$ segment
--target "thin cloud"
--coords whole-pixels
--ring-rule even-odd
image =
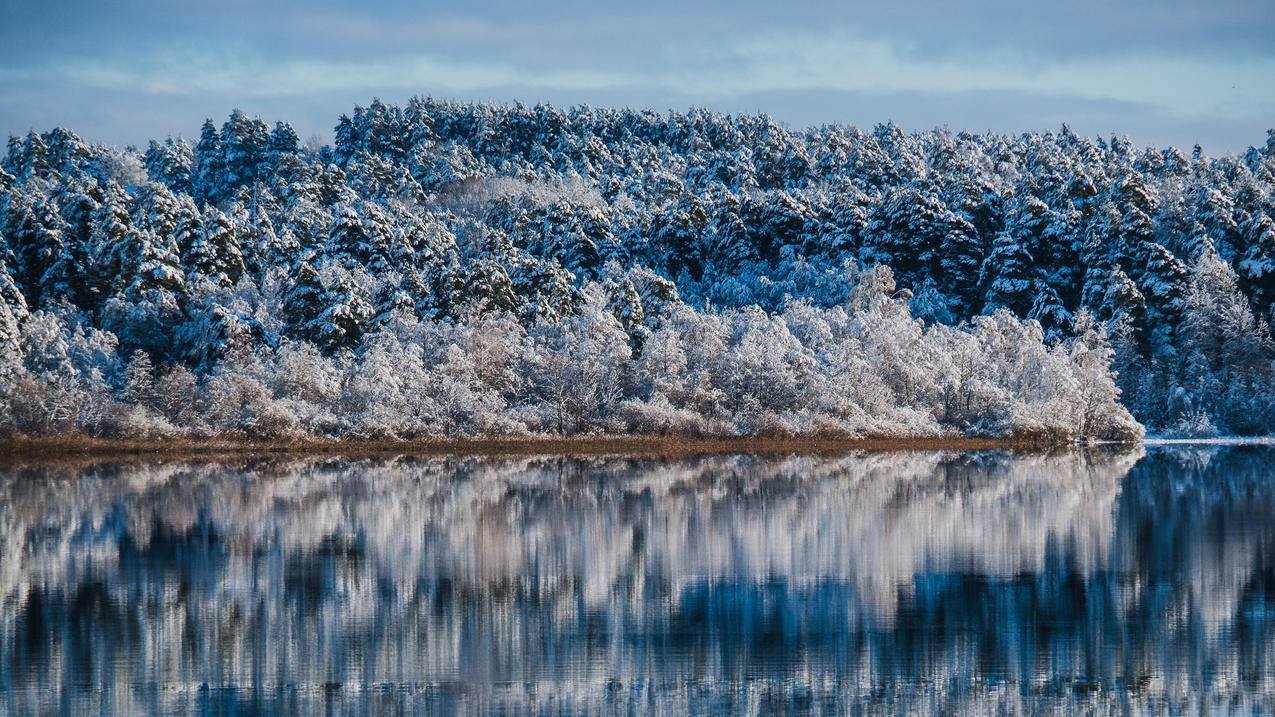
[[[1191,144],[1194,138],[1178,132],[1187,125],[1224,139],[1221,147],[1235,151],[1263,138],[1249,132],[1275,114],[1275,17],[1267,0],[1225,0],[1220,2],[1080,0],[1046,5],[993,0],[962,4],[933,2],[854,4],[839,2],[775,3],[756,0],[700,3],[690,8],[672,0],[649,0],[639,8],[625,2],[561,0],[548,5],[498,1],[449,7],[383,0],[354,9],[334,2],[264,3],[231,0],[217,7],[142,0],[113,4],[52,0],[42,4],[0,4],[0,92],[55,104],[11,103],[0,112],[0,130],[18,131],[50,117],[104,140],[139,141],[145,137],[117,136],[94,114],[105,97],[117,114],[135,113],[139,127],[168,112],[176,98],[211,107],[254,105],[276,107],[298,125],[330,126],[336,113],[375,96],[437,95],[465,99],[552,99],[569,104],[615,98],[655,108],[738,105],[743,98],[772,97],[775,104],[757,108],[799,124],[808,113],[783,101],[786,91],[958,98],[972,109],[958,114],[990,127],[1006,115],[1031,117],[1031,107],[1005,104],[1046,95],[1062,115],[1072,106],[1081,132],[1086,102],[1154,108],[1127,120],[1149,137]],[[951,102],[935,102],[926,125],[951,124]],[[978,97],[996,98],[980,116]],[[321,104],[329,116],[308,116]]]

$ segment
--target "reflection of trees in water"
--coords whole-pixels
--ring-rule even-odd
[[[1119,532],[1114,561],[1121,569],[1107,589],[1120,609],[1126,631],[1154,630],[1159,650],[1136,656],[1144,663],[1171,659],[1168,665],[1158,665],[1168,678],[1166,688],[1186,698],[1205,692],[1248,691],[1262,694],[1265,712],[1275,707],[1275,539],[1275,474],[1272,448],[1251,446],[1217,450],[1159,449],[1140,464],[1125,485],[1117,517]]]
[[[81,474],[39,470],[0,482],[0,647],[10,677],[0,699],[31,707],[72,698],[113,699],[136,710],[189,711],[204,701],[308,705],[373,697],[384,704],[453,707],[468,701],[536,701],[548,710],[648,698],[669,707],[835,697],[917,707],[1013,706],[1039,692],[1086,701],[1111,699],[1110,687],[1139,691],[1141,704],[1240,690],[1269,696],[1265,616],[1273,540],[1258,518],[1273,508],[1264,470],[1270,454],[1236,449],[1215,454],[1208,464],[1157,451],[1121,481],[1140,454],[1066,454],[1008,459],[1001,455],[886,454],[778,460],[734,457],[663,463],[634,459],[449,459],[207,466],[98,466]],[[202,682],[238,689],[199,692]],[[102,693],[76,688],[115,685]]]

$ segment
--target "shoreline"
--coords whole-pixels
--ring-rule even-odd
[[[311,439],[258,441],[234,438],[129,440],[76,437],[0,439],[0,462],[78,458],[157,459],[276,457],[325,455],[355,457],[368,457],[405,455],[436,456],[626,455],[655,457],[739,454],[771,455],[794,454],[829,454],[861,452],[1003,450],[1038,453],[1087,446],[1081,443],[1046,441],[1030,438],[938,437],[889,438],[885,437],[740,437],[718,438],[679,436],[578,436],[570,437],[527,437],[407,440]],[[1086,444],[1090,447],[1137,444],[1137,442]]]
[[[1275,436],[1222,436],[1210,438],[1178,438],[1155,436],[1149,436],[1143,439],[1143,444],[1151,446],[1200,445],[1235,446],[1242,445],[1275,445]]]

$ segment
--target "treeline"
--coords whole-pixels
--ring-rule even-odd
[[[1275,349],[1268,329],[1275,287],[1275,138],[1237,158],[1135,148],[1121,138],[1087,140],[1068,131],[1014,137],[828,126],[795,133],[763,116],[462,104],[415,98],[403,108],[376,102],[339,119],[334,146],[303,146],[292,128],[233,113],[221,127],[206,122],[195,145],[173,138],[123,150],[87,144],[65,128],[11,139],[0,177],[0,283],[6,431],[223,431],[381,435],[615,431],[931,433],[1043,433],[1061,436],[1137,433],[1115,400],[1107,363],[1114,367],[1125,405],[1152,428],[1198,433],[1275,431]],[[186,413],[164,403],[186,395]]]
[[[22,323],[0,396],[6,430],[33,436],[78,432],[109,437],[152,439],[173,435],[246,435],[257,439],[305,435],[368,438],[411,438],[541,434],[804,435],[895,436],[995,435],[1058,442],[1084,437],[1126,440],[1142,436],[1142,429],[1120,404],[1109,368],[1112,353],[1104,332],[1090,320],[1084,334],[1060,344],[1047,346],[1037,325],[1003,311],[958,329],[936,324],[926,329],[911,317],[887,267],[846,279],[855,285],[846,305],[827,309],[792,301],[777,315],[752,307],[710,313],[670,300],[645,312],[635,284],[663,281],[638,269],[583,287],[579,306],[568,316],[524,325],[508,313],[489,313],[462,321],[421,319],[399,307],[363,333],[353,349],[320,350],[323,343],[287,337],[285,288],[207,289],[195,317],[177,328],[203,358],[194,371],[181,361],[158,366],[145,350],[128,348],[116,334],[87,325],[85,313],[65,308],[32,312]]]

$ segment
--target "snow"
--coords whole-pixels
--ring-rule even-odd
[[[11,139],[0,177],[0,342],[8,354],[0,372],[0,432],[102,431],[118,417],[180,433],[263,431],[333,435],[628,432],[1048,435],[1063,438],[1139,435],[1134,419],[1163,434],[1268,434],[1275,430],[1275,343],[1269,329],[1275,292],[1275,147],[1219,158],[1133,147],[1125,138],[1086,139],[1069,132],[1000,135],[835,126],[790,131],[764,116],[456,103],[417,97],[401,107],[377,101],[339,119],[335,147],[301,147],[291,127],[235,112],[220,127],[208,120],[194,146],[170,137],[141,150],[92,146],[64,128]],[[129,393],[125,368],[139,349],[148,355],[154,380],[188,384],[217,420],[171,415]],[[319,400],[290,394],[295,378],[277,376],[301,344],[314,344],[313,369],[336,385]],[[49,364],[45,342],[110,344],[99,365]],[[498,345],[499,366],[471,351]]]

